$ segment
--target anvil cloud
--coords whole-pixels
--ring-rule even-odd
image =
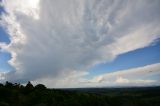
[[[12,57],[9,61],[9,63],[14,69],[5,75],[5,80],[24,82],[24,83],[29,80],[34,81],[45,78],[53,78],[57,80],[62,78],[62,76],[66,77],[70,76],[79,77],[79,76],[83,77],[84,73],[89,73],[87,70],[96,64],[100,63],[113,61],[118,55],[141,48],[145,47],[151,44],[155,40],[160,37],[160,23],[159,21],[160,17],[159,10],[160,0],[136,0],[132,1],[124,0],[116,0],[118,1],[110,0],[3,0],[2,5],[5,9],[6,13],[2,15],[1,25],[6,28],[8,33],[9,33],[11,42],[7,45],[1,45],[1,48],[10,53],[11,53]],[[75,76],[73,73],[79,74]]]

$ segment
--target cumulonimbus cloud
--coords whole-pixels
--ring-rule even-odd
[[[7,28],[7,32],[9,33],[11,41],[9,45],[6,47],[4,49],[11,53],[12,57],[9,63],[15,69],[7,74],[4,79],[14,81],[22,81],[35,80],[41,78],[49,77],[53,77],[58,78],[65,74],[72,76],[68,73],[75,72],[84,72],[90,67],[98,63],[109,61],[113,60],[117,55],[147,46],[159,37],[160,30],[160,26],[159,22],[160,16],[158,13],[160,4],[159,0],[149,1],[150,0],[142,1],[137,0],[133,1],[118,0],[120,1],[103,0],[99,1],[99,0],[43,0],[3,0],[2,2],[4,9],[5,7],[6,14],[2,15],[1,25]]]

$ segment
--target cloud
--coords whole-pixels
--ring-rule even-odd
[[[87,81],[90,86],[92,85],[93,87],[93,85],[100,86],[139,86],[154,85],[158,85],[160,84],[158,80],[159,79],[152,79],[156,77],[154,76],[160,76],[160,63],[155,63],[157,64],[153,64],[141,67],[128,69],[126,70],[120,70],[115,72],[107,73],[97,76],[96,76],[91,79]]]
[[[4,78],[5,80],[5,75],[6,73],[5,72],[1,72],[1,69],[0,71],[0,82],[3,82]]]
[[[133,86],[136,86],[138,84],[140,84],[153,83],[157,81],[155,80],[140,80],[142,79],[136,80],[131,80],[120,77],[116,79],[115,83],[124,84],[136,84],[136,85]]]
[[[66,79],[75,75],[69,74],[74,72],[79,74],[84,73],[89,73],[86,70],[96,64],[99,63],[112,61],[117,55],[122,54],[126,52],[132,51],[147,46],[156,39],[160,37],[160,26],[159,21],[160,17],[159,12],[159,0],[149,1],[127,1],[93,0],[67,0],[69,1],[61,0],[35,0],[37,1],[29,0],[3,0],[2,6],[3,5],[7,13],[1,16],[2,18],[1,25],[7,28],[7,32],[9,33],[11,41],[9,45],[4,49],[11,53],[12,57],[9,61],[10,65],[14,68],[14,70],[6,74],[5,78],[6,80],[17,81],[25,82],[29,80],[35,81],[39,79],[51,78],[55,78],[54,83],[58,82],[57,79],[62,81],[61,77],[62,78]]]
[[[53,88],[69,88],[73,87],[71,88],[80,87],[85,87],[85,84],[87,80],[83,77],[89,74],[87,73],[89,72],[79,71],[70,71],[69,73],[65,73],[61,74],[61,76],[57,78],[55,77],[50,77],[40,78],[34,81],[31,82],[35,85],[39,83],[42,83],[46,85],[47,87],[51,88],[55,87]]]
[[[7,45],[4,43],[0,43],[0,50],[3,48],[5,48],[3,47]]]
[[[89,75],[89,72],[84,72],[80,71],[78,72],[76,71],[68,73],[69,74],[65,73],[60,77],[58,78],[51,77],[45,78],[41,78],[35,81],[33,81],[33,84],[41,83],[45,83],[44,84],[51,88],[55,87],[60,88],[65,88],[69,87],[73,88],[82,87],[108,87],[127,86],[148,86],[155,85],[153,86],[160,85],[159,80],[160,79],[156,79],[156,76],[160,76],[160,63],[158,63],[156,64],[146,65],[146,66],[134,68],[129,69],[125,70],[119,70],[114,72],[106,73],[99,75],[89,79],[85,76]]]

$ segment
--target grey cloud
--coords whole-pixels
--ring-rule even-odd
[[[10,31],[9,33],[11,37],[11,43],[8,47],[8,51],[16,55],[10,60],[10,64],[16,69],[6,75],[6,79],[11,80],[35,80],[40,78],[51,77],[59,78],[64,72],[67,73],[74,71],[85,71],[92,66],[98,63],[112,61],[118,54],[127,52],[125,47],[120,51],[116,51],[114,47],[120,48],[124,45],[127,45],[127,42],[117,43],[122,38],[129,36],[129,33],[136,32],[138,28],[143,28],[146,30],[142,30],[143,34],[142,38],[146,38],[144,40],[140,40],[137,42],[139,45],[133,48],[127,49],[131,51],[148,45],[155,39],[159,36],[152,36],[160,33],[160,29],[152,30],[159,26],[159,21],[160,15],[158,14],[158,10],[160,2],[157,0],[153,0],[153,2],[147,1],[130,1],[94,0],[40,0],[39,9],[37,13],[39,15],[39,19],[34,19],[34,16],[33,16],[24,10],[21,10],[20,3],[19,5],[20,0],[16,0],[18,4],[15,4],[9,0],[4,0],[4,6],[10,15],[3,17],[4,23],[9,23],[5,26],[10,30],[17,30],[20,32],[15,35],[14,31]],[[149,30],[144,28],[149,25],[149,26],[153,26]],[[154,35],[146,35],[144,33],[150,34],[152,33]],[[133,40],[128,37],[128,41]],[[14,7],[18,8],[18,12]],[[137,35],[135,39],[139,39]],[[144,42],[142,46],[140,42]],[[15,40],[20,38],[20,41]],[[34,10],[31,12],[35,13]]]

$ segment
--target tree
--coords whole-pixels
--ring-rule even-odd
[[[3,87],[4,86],[1,82],[0,85],[0,87]]]
[[[33,89],[34,87],[29,80],[25,88],[29,89]]]
[[[18,89],[19,87],[20,89],[20,83],[16,83],[15,82],[14,87]]]
[[[14,85],[10,82],[6,81],[5,87],[12,88]]]
[[[35,86],[35,89],[43,90],[46,89],[46,86],[42,84],[39,84]]]

